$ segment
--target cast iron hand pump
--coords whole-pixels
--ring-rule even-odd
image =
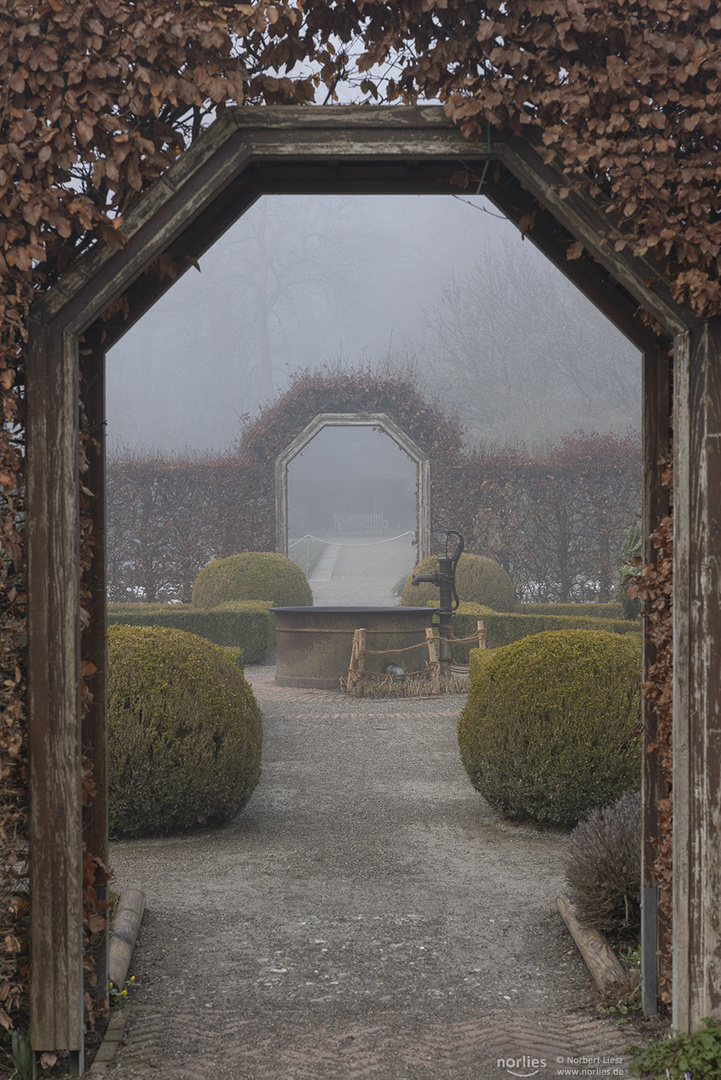
[[[440,662],[450,670],[451,658],[452,614],[460,605],[455,582],[457,564],[464,549],[464,537],[456,530],[447,530],[446,535],[446,554],[438,557],[438,570],[431,574],[421,574],[413,575],[411,585],[427,582],[439,587],[440,593],[439,623],[440,637]],[[450,556],[448,552],[450,537],[456,537],[457,541]]]

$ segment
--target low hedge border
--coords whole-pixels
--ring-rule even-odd
[[[537,603],[530,602],[519,604],[516,609],[516,613],[523,614],[561,616],[578,616],[616,620],[625,619],[623,605],[619,602],[602,603],[598,602],[578,603]]]
[[[126,604],[108,604],[108,624],[167,627],[195,634],[221,646],[232,647],[242,653],[242,662],[238,656],[232,658],[242,667],[243,663],[263,662],[274,644],[275,618],[269,610],[273,601],[238,601],[226,603],[215,608],[199,608],[191,605],[138,603]]]
[[[641,633],[641,622],[619,619],[597,618],[569,615],[538,615],[515,613],[499,613],[486,606],[462,602],[453,616],[453,633],[456,638],[466,638],[475,633],[479,619],[484,622],[486,631],[486,645],[488,649],[498,648],[531,635],[547,631],[572,629],[601,630],[618,634]],[[452,651],[453,659],[456,663],[469,664],[469,656],[474,650],[474,641],[462,644],[454,643]]]

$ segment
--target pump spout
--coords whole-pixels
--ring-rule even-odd
[[[439,586],[439,577],[438,572],[431,574],[417,574],[412,576],[411,585],[416,586],[424,582],[430,583]]]

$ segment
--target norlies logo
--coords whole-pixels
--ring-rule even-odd
[[[523,1057],[513,1058],[497,1059],[497,1067],[500,1069],[505,1069],[513,1076],[523,1078],[533,1077],[538,1074],[539,1070],[546,1067],[547,1062],[546,1059],[533,1058],[523,1054]]]

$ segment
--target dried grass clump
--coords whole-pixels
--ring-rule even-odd
[[[427,675],[420,674],[401,677],[389,675],[383,678],[375,676],[366,676],[364,680],[364,698],[416,697],[432,696],[431,673]],[[440,694],[454,694],[467,693],[470,684],[468,674],[453,673],[449,676],[441,676],[440,685]],[[352,696],[358,696],[357,691],[348,687],[347,680],[341,679],[341,688]]]
[[[581,922],[605,932],[625,937],[640,930],[641,844],[641,797],[639,793],[627,793],[606,808],[592,812],[587,820],[580,823],[571,835],[566,873],[569,894]]]

